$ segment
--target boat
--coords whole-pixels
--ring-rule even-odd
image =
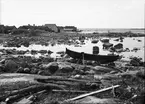
[[[100,63],[100,64],[104,64],[116,61],[118,58],[119,60],[119,55],[98,55],[90,54],[82,52],[77,52],[70,50],[66,48],[66,54],[67,54],[71,57],[75,59],[79,59],[88,60],[96,61]]]

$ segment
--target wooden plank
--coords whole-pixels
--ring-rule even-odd
[[[83,94],[79,96],[63,101],[66,102],[77,100],[91,95],[103,92],[111,89],[119,87],[121,85],[117,85],[110,87],[99,90],[95,91],[89,93]]]

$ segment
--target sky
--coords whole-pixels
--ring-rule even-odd
[[[51,24],[55,24],[59,26],[75,26],[79,28],[144,28],[144,22],[145,14],[144,16],[145,10],[145,0],[0,0],[0,23],[6,25],[13,25],[17,26],[30,24],[33,25],[33,24],[38,25]]]

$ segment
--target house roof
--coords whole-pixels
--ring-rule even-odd
[[[56,24],[46,24],[44,25],[51,29],[55,31],[56,33],[58,30],[58,28]]]

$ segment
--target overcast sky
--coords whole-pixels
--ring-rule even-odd
[[[7,25],[14,25],[18,26],[22,25],[33,24],[40,25],[52,23],[56,24],[59,26],[63,25],[61,26],[72,25],[81,28],[143,28],[144,24],[145,0],[0,0],[1,2],[0,9],[1,7],[0,14],[0,20],[2,24]]]

